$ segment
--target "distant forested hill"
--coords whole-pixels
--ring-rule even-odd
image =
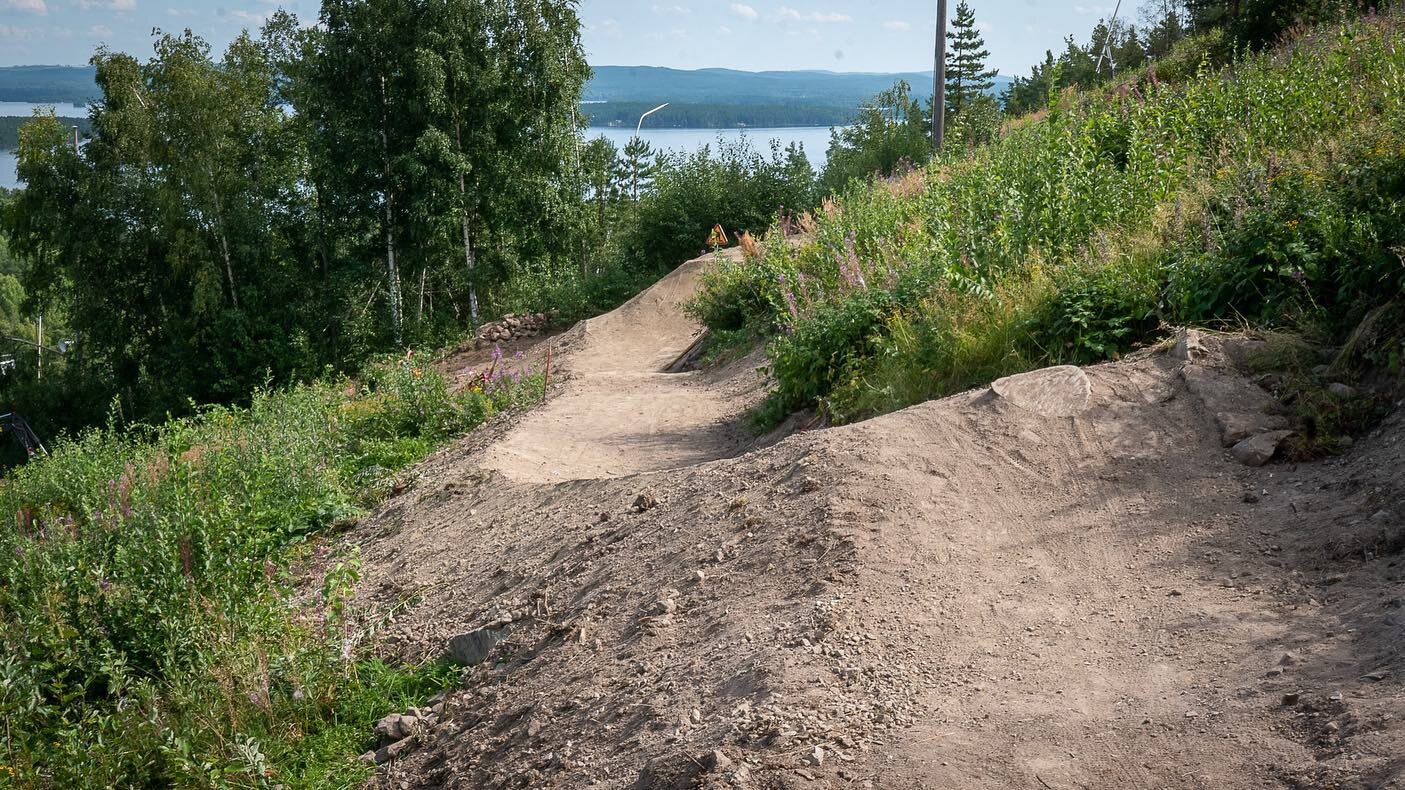
[[[31,102],[63,102],[81,105],[98,96],[99,92],[94,82],[95,68],[90,66],[47,66],[39,65],[0,67],[0,101]]]
[[[725,69],[684,70],[646,66],[597,66],[583,93],[583,112],[594,126],[631,125],[642,112],[662,102],[671,102],[668,111],[650,120],[652,126],[719,128],[738,126],[818,126],[847,124],[872,96],[900,79],[909,82],[916,96],[929,96],[932,90],[931,72],[885,73],[842,73],[823,71],[784,71],[750,72]],[[17,66],[0,68],[0,101],[84,103],[97,95],[92,66]],[[995,93],[1002,94],[1011,80],[1003,76],[997,79]]]
[[[709,128],[737,126],[818,126],[847,124],[874,95],[900,79],[909,82],[914,96],[930,96],[933,82],[931,72],[883,73],[840,73],[824,71],[787,71],[749,72],[724,69],[683,70],[645,66],[597,66],[583,93],[583,110],[593,126],[632,125],[644,111],[665,101],[671,104],[666,111],[649,119],[650,126]],[[994,92],[1001,95],[1012,80],[1004,76],[997,78]]]

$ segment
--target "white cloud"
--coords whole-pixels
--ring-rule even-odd
[[[240,9],[231,11],[230,10],[229,15],[234,18],[252,25],[259,26],[263,25],[267,20],[270,14],[266,12],[251,12]]]
[[[621,35],[621,27],[617,19],[612,18],[608,18],[597,24],[589,25],[584,26],[585,32],[612,38],[619,38]]]
[[[758,18],[759,14],[756,9],[749,5],[741,3],[731,3],[730,8],[731,12],[744,18],[753,20]]]
[[[1081,15],[1096,14],[1101,14],[1106,15],[1112,13],[1114,9],[1111,7],[1100,5],[1084,6],[1086,5],[1074,5],[1075,12]]]
[[[787,6],[781,6],[773,17],[780,21],[827,23],[852,22],[850,15],[834,12],[803,12]]]
[[[80,9],[87,10],[102,10],[124,12],[133,10],[136,6],[136,0],[78,0],[77,4]]]
[[[165,12],[168,17],[187,17],[196,15],[196,11],[192,9],[171,8],[167,8]]]
[[[110,28],[104,25],[95,25],[86,30],[86,35],[93,38],[106,38],[112,36],[113,32]]]
[[[45,15],[48,9],[45,0],[6,0],[5,7],[24,12],[40,15]]]
[[[34,30],[30,28],[0,25],[0,39],[28,39],[33,35]]]
[[[655,15],[676,16],[688,15],[692,13],[692,9],[678,5],[656,5],[651,6],[651,10]]]
[[[911,27],[910,23],[903,21],[886,21],[882,23],[882,27],[887,30],[899,32],[909,30]]]

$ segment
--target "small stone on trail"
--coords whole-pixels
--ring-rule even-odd
[[[401,740],[384,747],[376,751],[373,758],[378,765],[400,757],[412,750],[414,746],[414,739],[411,737],[407,737]]]
[[[1261,466],[1269,461],[1276,452],[1280,443],[1293,432],[1286,429],[1266,432],[1243,440],[1234,445],[1231,449],[1231,454],[1235,459],[1248,466]]]
[[[377,721],[373,728],[383,744],[399,740],[409,734],[409,726],[403,721],[405,717],[397,713],[391,713]]]
[[[1176,343],[1170,352],[1172,357],[1183,360],[1191,361],[1207,353],[1201,332],[1191,329],[1183,329],[1178,335]]]
[[[1243,495],[1243,501],[1246,503],[1257,503],[1261,501],[1261,495],[1251,490],[1249,491],[1245,491]]]
[[[1297,658],[1292,652],[1285,652],[1280,658],[1278,662],[1280,666],[1290,666],[1299,662]]]
[[[1178,589],[1173,589],[1168,592],[1168,596],[1173,597],[1178,597],[1183,595],[1182,591]]]
[[[1343,699],[1343,695],[1340,691],[1332,693],[1329,697],[1329,701],[1340,701]]]
[[[1333,382],[1326,387],[1327,391],[1336,398],[1343,399],[1349,399],[1357,396],[1357,390],[1351,386],[1338,382]]]
[[[704,758],[703,763],[708,770],[714,772],[726,771],[732,764],[732,760],[719,750],[714,750],[708,756]]]
[[[473,666],[482,662],[496,644],[507,636],[510,627],[506,625],[497,629],[483,628],[454,636],[448,642],[448,651],[450,659],[462,665]]]
[[[809,762],[816,767],[822,766],[825,758],[825,752],[823,748],[817,744],[809,756]]]
[[[633,506],[636,512],[642,513],[656,507],[658,503],[657,499],[652,494],[646,493],[641,493],[634,501]]]
[[[1296,693],[1287,693],[1289,694],[1284,694],[1281,701],[1283,706],[1292,706],[1297,704],[1300,699],[1300,694]]]

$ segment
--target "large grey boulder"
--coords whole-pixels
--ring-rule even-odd
[[[998,379],[990,385],[992,392],[1013,405],[1046,417],[1065,417],[1077,415],[1088,408],[1092,386],[1083,370],[1075,366],[1057,366]]]

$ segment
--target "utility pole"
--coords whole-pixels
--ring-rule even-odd
[[[934,95],[932,109],[932,137],[934,154],[943,147],[945,131],[945,98],[946,94],[945,69],[947,42],[947,0],[937,0],[937,19],[934,64]]]

